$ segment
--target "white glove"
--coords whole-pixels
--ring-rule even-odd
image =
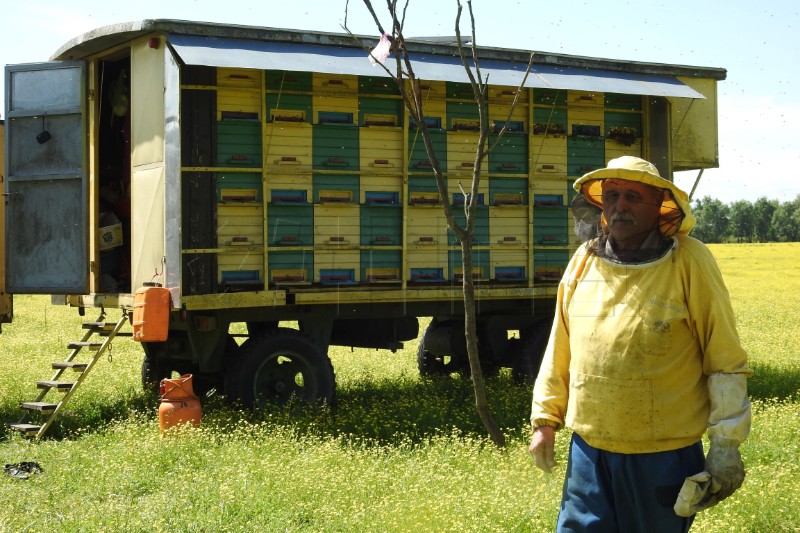
[[[685,479],[674,506],[674,511],[678,516],[689,517],[717,503],[717,501],[711,502],[710,490],[711,486],[711,474],[704,471]]]
[[[742,485],[745,475],[744,465],[738,447],[749,433],[751,421],[751,407],[746,391],[746,376],[742,374],[730,374],[716,373],[709,376],[708,385],[711,407],[708,430],[710,445],[706,458],[704,471],[686,478],[673,509],[677,515],[687,517],[715,505],[729,496]]]

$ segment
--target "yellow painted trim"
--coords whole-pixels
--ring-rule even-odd
[[[286,305],[286,291],[280,290],[275,291],[244,292],[236,293],[224,293],[204,295],[183,296],[182,301],[187,310],[206,309],[228,309],[252,307],[281,307]]]
[[[66,296],[66,304],[71,306],[80,307],[91,307],[114,308],[132,310],[134,302],[134,294],[93,293],[86,295],[70,295]]]
[[[419,289],[411,288],[391,290],[368,291],[360,290],[344,290],[320,292],[299,292],[294,295],[296,304],[329,304],[333,303],[344,304],[386,303],[438,301],[443,300],[463,300],[463,292],[460,286],[452,289]],[[475,287],[475,296],[477,300],[546,298],[555,297],[557,292],[557,285],[541,287],[520,287],[499,289]]]
[[[254,167],[181,167],[181,172],[219,172],[242,173],[262,173],[262,168]]]

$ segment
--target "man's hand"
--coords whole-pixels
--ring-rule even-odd
[[[536,466],[545,472],[550,473],[555,465],[554,447],[555,439],[554,428],[549,426],[540,426],[534,430],[532,439],[529,450],[534,459]]]

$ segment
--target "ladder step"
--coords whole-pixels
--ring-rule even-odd
[[[37,425],[21,423],[16,423],[12,424],[6,424],[9,429],[23,433],[28,436],[33,436],[37,434],[41,427],[42,426]]]
[[[102,330],[106,330],[111,331],[117,324],[113,322],[85,322],[81,324],[83,329]]]
[[[98,350],[102,344],[98,342],[71,342],[66,345],[70,349],[83,348],[87,348],[91,350]]]
[[[66,362],[53,362],[51,366],[54,369],[72,369],[76,371],[84,371],[88,367],[88,363],[84,363],[68,361]]]
[[[55,410],[57,408],[58,404],[43,402],[22,402],[19,406],[23,409],[34,411],[42,411],[42,412]]]
[[[66,392],[71,389],[75,382],[67,382],[44,380],[46,381],[37,381],[36,386],[41,389],[54,389]]]

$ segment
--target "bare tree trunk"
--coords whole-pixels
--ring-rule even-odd
[[[472,243],[465,240],[462,244],[463,283],[465,322],[465,334],[467,345],[467,350],[475,398],[476,409],[483,424],[493,442],[499,447],[505,447],[505,437],[499,426],[492,415],[489,406],[479,356],[479,351],[477,339],[474,286],[472,271]]]
[[[475,35],[475,21],[471,0],[467,1],[470,15],[472,36],[472,57],[475,73],[469,65],[466,57],[460,32],[460,21],[462,10],[461,0],[457,0],[457,13],[455,25],[459,55],[470,82],[479,112],[479,136],[469,193],[462,189],[466,222],[464,228],[458,224],[453,213],[445,179],[428,130],[424,120],[423,105],[420,88],[407,50],[403,32],[404,14],[410,0],[406,0],[402,16],[398,17],[397,0],[386,0],[389,13],[392,19],[391,33],[395,58],[395,72],[383,65],[387,73],[394,78],[406,108],[414,119],[424,143],[433,171],[448,226],[460,242],[462,251],[464,318],[465,337],[477,412],[492,441],[499,447],[505,447],[505,438],[501,429],[494,419],[489,408],[479,354],[473,270],[472,239],[478,202],[478,193],[482,163],[493,146],[488,146],[489,125],[485,99],[486,85],[480,74]],[[381,25],[370,0],[362,0],[371,14],[381,34],[386,33]],[[527,72],[509,111],[509,119],[516,105],[520,90],[527,77]],[[505,124],[498,134],[497,144],[507,128]],[[346,6],[344,29],[350,33],[347,27],[347,10]],[[410,81],[407,91],[404,78]]]

